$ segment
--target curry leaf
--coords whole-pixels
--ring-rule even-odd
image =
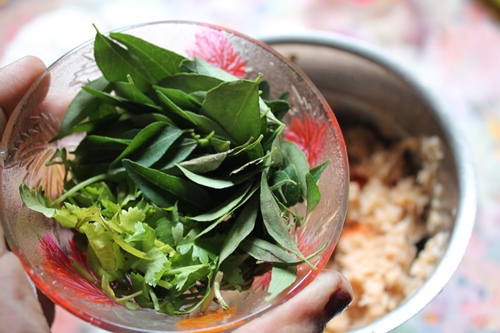
[[[101,101],[86,91],[84,90],[80,90],[76,97],[72,100],[66,112],[60,127],[60,133],[62,134],[68,132],[71,128],[79,123],[86,118],[97,109]],[[94,90],[101,91],[108,91],[111,87],[110,83],[103,77],[101,77],[93,81],[89,82],[86,86]]]
[[[130,176],[142,192],[151,200],[158,205],[166,208],[172,206],[177,200],[182,207],[189,206],[198,211],[204,211],[211,206],[211,201],[210,197],[202,187],[175,176],[170,175],[157,170],[146,167],[125,158],[122,162]]]
[[[156,82],[168,76],[178,73],[182,62],[186,60],[186,58],[172,51],[160,47],[154,44],[148,42],[140,38],[127,34],[115,32],[110,33],[110,37],[118,41],[126,46],[129,52],[142,61],[145,67]]]
[[[270,284],[268,288],[269,295],[266,298],[266,302],[274,298],[289,287],[295,282],[297,278],[296,267],[285,267],[273,266],[272,271]]]
[[[209,91],[203,104],[201,112],[221,125],[228,134],[239,144],[244,144],[250,138],[256,139],[261,133],[260,122],[259,99],[258,84],[261,78],[260,76],[256,81],[243,80],[226,82]]]
[[[260,195],[260,209],[262,214],[263,222],[269,235],[281,246],[287,249],[302,259],[305,259],[299,249],[297,244],[290,234],[290,231],[287,226],[284,218],[281,214],[279,207],[269,187],[266,176],[266,173],[263,173],[261,178]]]
[[[235,251],[238,247],[253,230],[257,219],[259,202],[259,196],[253,195],[242,209],[230,230],[223,244],[218,263],[219,265]]]
[[[106,79],[111,82],[127,81],[127,77],[130,76],[138,88],[142,91],[146,90],[150,84],[156,82],[149,72],[136,56],[120,45],[108,37],[102,34],[96,29],[96,35],[94,43],[94,56],[97,64]]]

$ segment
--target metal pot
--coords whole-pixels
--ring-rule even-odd
[[[291,58],[316,85],[332,107],[341,127],[362,123],[376,127],[385,138],[394,139],[410,136],[434,135],[439,137],[443,146],[444,157],[438,177],[446,192],[444,196],[446,209],[453,221],[448,247],[435,271],[416,293],[393,311],[364,327],[350,332],[357,333],[365,332],[376,333],[387,332],[399,326],[422,310],[446,285],[456,270],[463,257],[469,242],[475,221],[477,205],[477,197],[474,172],[469,150],[461,136],[448,119],[448,115],[443,105],[406,69],[384,52],[362,42],[331,33],[307,32],[302,34],[266,36],[259,39],[270,45],[287,58]]]

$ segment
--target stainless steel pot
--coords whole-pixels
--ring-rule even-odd
[[[293,60],[317,86],[330,104],[342,127],[362,123],[376,127],[386,138],[400,138],[406,136],[436,135],[442,140],[445,157],[438,177],[446,192],[446,208],[454,222],[448,247],[438,266],[432,275],[415,294],[396,309],[368,325],[351,332],[356,333],[376,333],[387,332],[399,326],[419,312],[443,289],[454,273],[462,260],[470,239],[474,225],[477,206],[477,197],[474,172],[471,157],[467,146],[459,132],[454,128],[444,107],[432,93],[423,87],[413,74],[384,52],[362,42],[330,33],[314,32],[308,32],[301,34],[270,36],[264,36],[259,38],[273,47],[284,56]]]

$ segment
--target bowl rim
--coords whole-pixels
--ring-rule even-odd
[[[478,205],[476,178],[471,152],[469,146],[452,121],[448,114],[446,105],[406,66],[392,55],[373,44],[333,32],[309,30],[303,32],[264,35],[257,37],[271,46],[282,44],[301,44],[321,46],[337,49],[358,56],[378,65],[404,81],[425,104],[433,111],[437,121],[449,143],[453,156],[454,165],[457,170],[457,177],[459,194],[455,221],[448,246],[442,258],[432,275],[426,280],[417,293],[410,297],[394,310],[365,326],[349,332],[354,333],[379,333],[391,331],[409,320],[430,303],[442,290],[456,272],[464,256],[472,235],[475,223]]]

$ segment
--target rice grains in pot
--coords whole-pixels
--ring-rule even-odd
[[[432,273],[442,257],[447,244],[452,221],[443,211],[440,202],[443,188],[437,181],[437,173],[442,154],[438,137],[407,138],[397,142],[387,143],[366,127],[346,129],[344,133],[349,156],[351,176],[349,206],[343,232],[328,267],[342,272],[352,284],[354,292],[354,300],[348,309],[328,323],[325,332],[338,333],[362,327],[398,307],[402,302],[413,294]]]

